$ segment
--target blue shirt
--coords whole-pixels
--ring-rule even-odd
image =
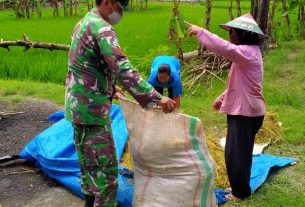
[[[172,88],[173,92],[173,96],[181,96],[182,94],[182,83],[180,77],[180,68],[181,66],[179,62],[176,58],[169,56],[159,56],[154,59],[154,60],[152,64],[151,71],[151,73],[147,81],[149,83],[154,87],[171,88]],[[158,75],[158,67],[163,64],[167,64],[171,67],[171,72],[170,77],[168,82],[161,84],[157,77]]]

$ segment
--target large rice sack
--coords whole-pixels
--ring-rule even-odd
[[[133,207],[209,207],[216,206],[215,196],[213,191],[214,177],[214,162],[208,151],[207,146],[203,138],[203,132],[201,123],[199,119],[178,113],[165,114],[159,109],[144,111],[138,104],[125,100],[120,100],[129,133],[130,144],[132,157],[135,165],[134,173],[135,179],[135,188],[133,198]]]

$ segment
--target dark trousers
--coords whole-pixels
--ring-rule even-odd
[[[173,99],[173,90],[170,86],[170,88],[168,88],[168,97],[172,99]],[[163,94],[163,89],[165,88],[161,87],[154,87],[156,91],[160,93],[162,96]]]
[[[242,199],[251,196],[250,180],[252,161],[252,156],[254,144],[255,136],[263,124],[264,116],[256,117],[250,117],[235,115],[227,115],[227,127],[228,127],[226,144],[225,149],[225,159],[228,177],[232,190],[232,194],[236,197]]]

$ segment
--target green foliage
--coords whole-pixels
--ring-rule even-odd
[[[121,23],[115,26],[123,52],[127,55],[133,64],[146,76],[149,74],[150,66],[153,56],[158,54],[150,51],[156,51],[161,50],[160,53],[167,55],[176,55],[176,49],[175,45],[167,41],[169,23],[172,13],[173,3],[161,3],[151,2],[148,10],[141,12],[125,12]],[[55,51],[51,51],[40,49],[31,49],[24,53],[24,48],[11,47],[9,53],[7,50],[0,48],[0,77],[6,79],[28,80],[64,84],[67,70],[67,52]],[[69,44],[72,31],[77,22],[83,17],[88,10],[88,7],[79,7],[79,16],[63,17],[63,9],[60,7],[60,17],[53,17],[53,8],[43,9],[43,14],[42,18],[38,18],[34,17],[28,20],[20,19],[15,19],[14,10],[6,10],[0,12],[1,27],[0,32],[0,39],[7,40],[13,40],[22,39],[22,34],[26,33],[30,40],[56,43]],[[227,10],[229,2],[225,1],[213,1],[213,5],[210,30],[223,38],[228,38],[228,32],[219,28],[219,24],[227,22],[229,18]],[[205,4],[196,4],[180,3],[180,11],[183,15],[183,19],[194,24],[200,25],[204,25]],[[286,33],[285,25],[282,22],[282,13],[279,9],[275,18],[275,22],[280,25],[277,30],[277,34],[279,42],[285,39]],[[184,39],[182,45],[185,52],[196,50],[199,44],[194,37]],[[292,23],[292,34],[297,35],[293,27],[296,26],[297,14],[293,13],[290,15]],[[241,4],[243,13],[248,12],[250,5],[250,1],[242,1]],[[162,53],[162,47],[166,49]]]
[[[302,4],[305,4],[305,0],[288,0],[287,2],[289,6],[289,10],[290,12],[297,8],[298,7]]]
[[[184,19],[181,13],[179,12],[177,16],[173,16],[170,23],[173,30],[175,39],[183,39],[187,37],[188,29],[184,22]]]

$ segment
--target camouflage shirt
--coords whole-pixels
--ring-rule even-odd
[[[129,93],[139,102],[142,107],[152,107],[162,99],[161,95],[154,90],[153,87],[143,80],[138,71],[134,69],[127,57],[123,54],[120,48],[115,30],[112,26],[103,19],[96,9],[92,9],[76,26],[73,31],[68,60],[68,72],[66,82],[66,118],[76,124],[97,125],[110,124],[110,115],[111,98],[113,94],[114,83],[116,78]]]

